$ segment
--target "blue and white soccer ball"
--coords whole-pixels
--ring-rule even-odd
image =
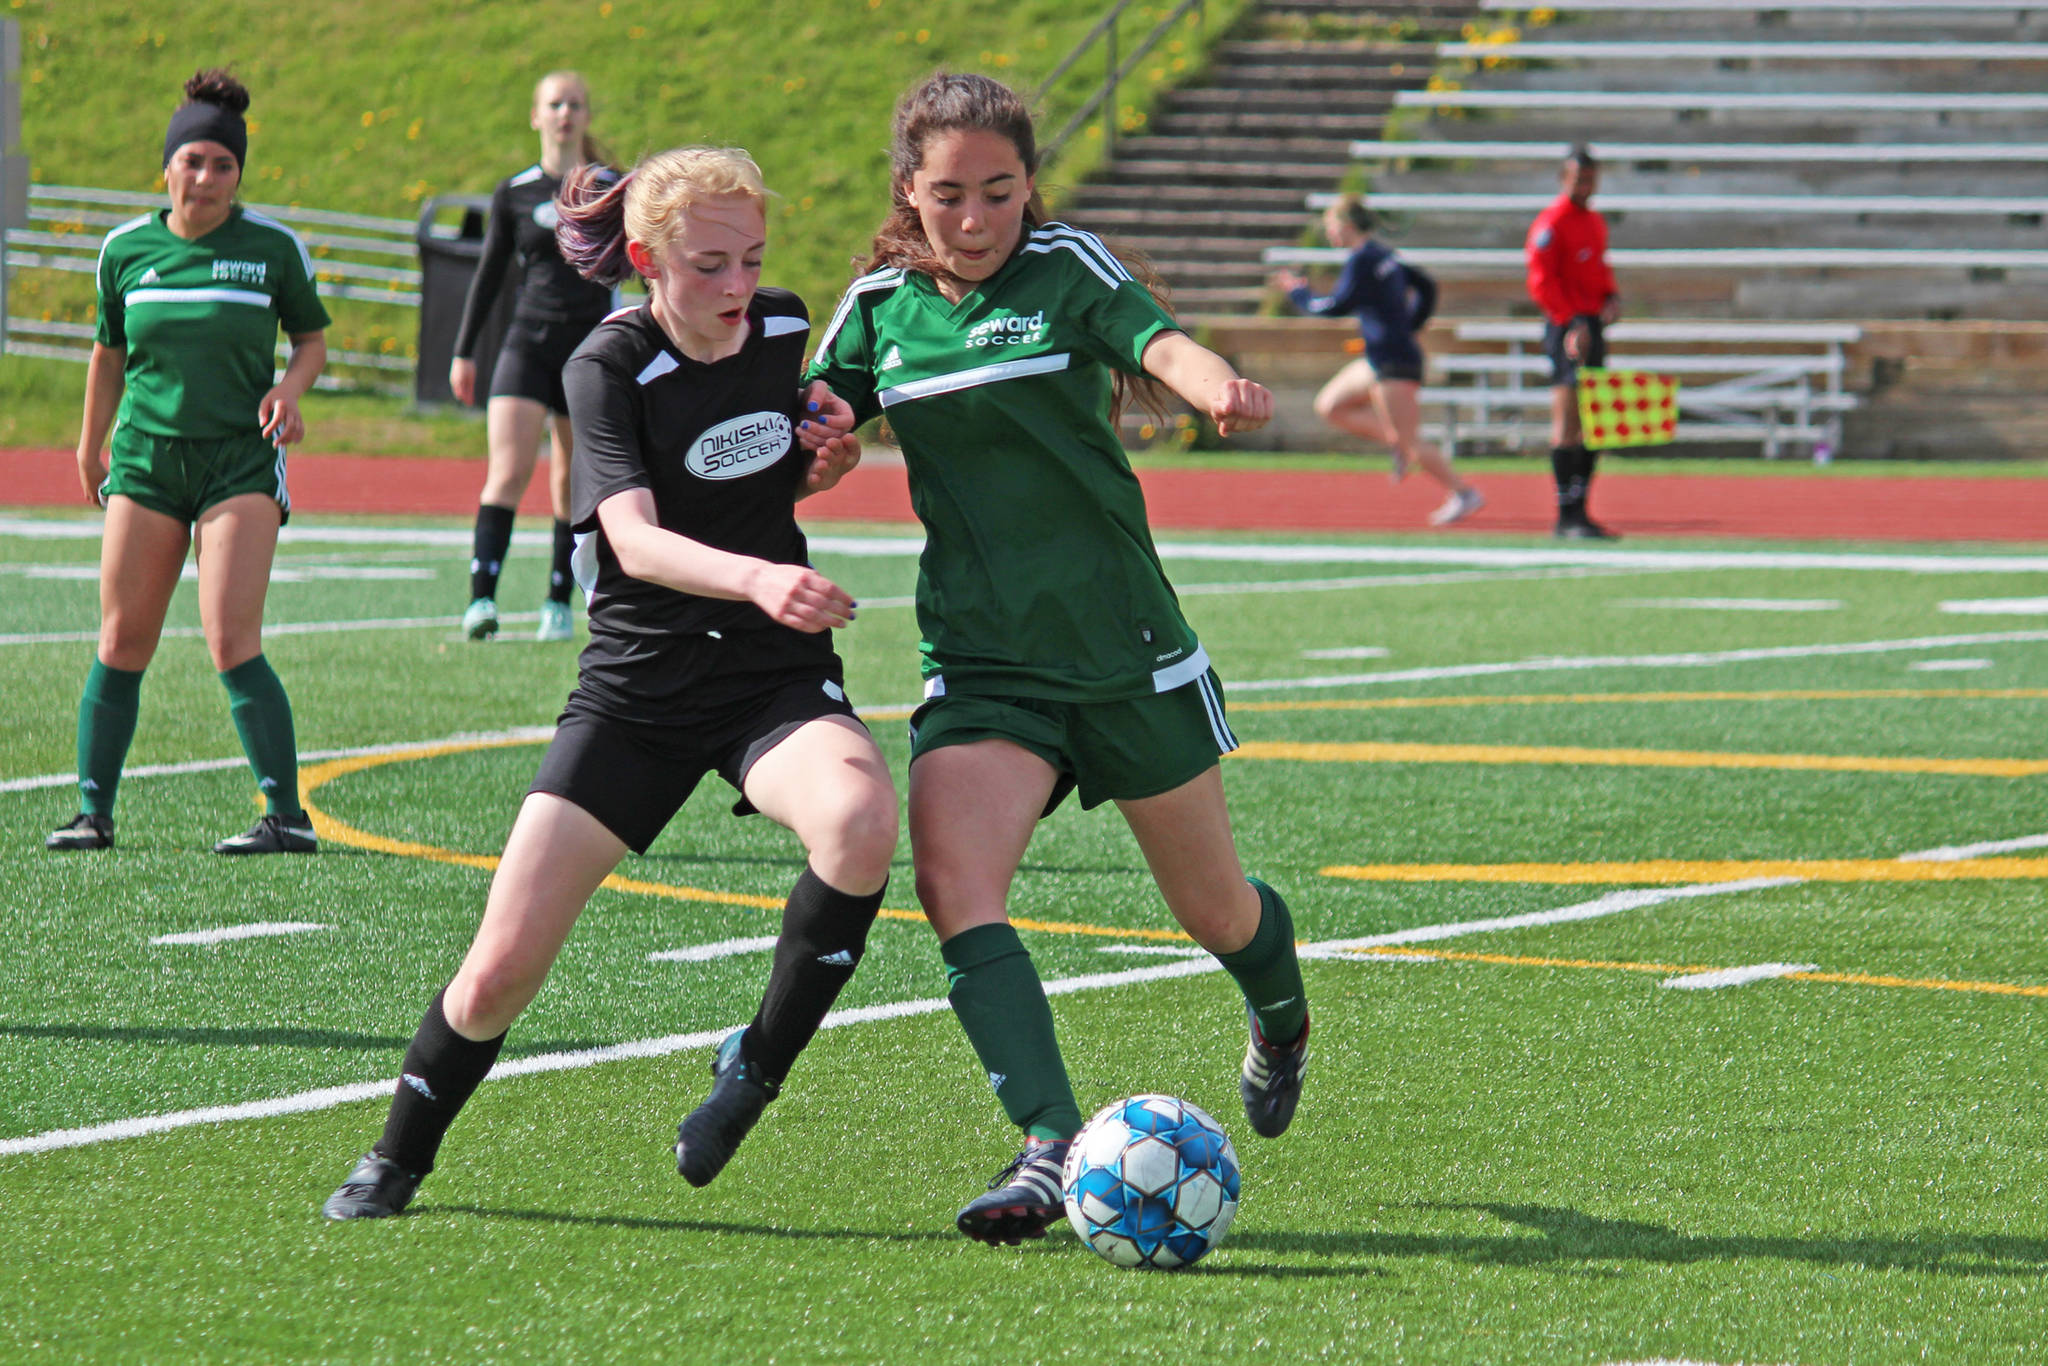
[[[1171,1096],[1147,1094],[1116,1101],[1097,1112],[1074,1139],[1064,1166],[1064,1202],[1068,1218],[1083,1240],[1104,1259],[1122,1267],[1175,1268],[1195,1262],[1221,1242],[1236,1212],[1240,1190],[1240,1172],[1233,1145],[1220,1126],[1198,1106]]]

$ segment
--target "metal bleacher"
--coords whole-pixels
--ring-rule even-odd
[[[1508,442],[1543,416],[1533,308],[1524,295],[1522,241],[1530,220],[1556,193],[1556,169],[1570,142],[1587,141],[1604,168],[1595,206],[1607,219],[1627,316],[1666,330],[1654,355],[1615,354],[1686,375],[1711,440],[1750,430],[1768,454],[1805,445],[1887,455],[1925,404],[1900,407],[1897,421],[1859,421],[1856,408],[1926,383],[2011,399],[2045,391],[2037,343],[2029,339],[2004,371],[1982,363],[2011,351],[1973,331],[1971,345],[1919,345],[1913,330],[2035,328],[2048,314],[2048,7],[1945,0],[1570,0],[1539,28],[1525,5],[1482,0],[1480,20],[1438,48],[1439,68],[1428,88],[1397,91],[1391,127],[1352,146],[1389,242],[1438,278],[1455,342],[1426,389],[1457,438]],[[1754,328],[1789,342],[1799,327],[1837,330],[1799,361],[1728,331]],[[1268,264],[1328,264],[1342,253],[1278,243],[1263,253]],[[1865,353],[1865,324],[1880,324],[1890,354]],[[1330,199],[1325,191],[1305,198],[1302,226]],[[1958,356],[1939,375],[1920,353]],[[1690,351],[1672,330],[1690,327],[1700,344]]]

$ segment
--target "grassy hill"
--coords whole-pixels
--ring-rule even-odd
[[[702,141],[748,147],[782,200],[772,214],[768,278],[828,309],[886,206],[888,117],[906,85],[937,68],[984,71],[1031,90],[1110,7],[1106,0],[1017,0],[999,7],[966,6],[954,0],[761,0],[742,9],[723,0],[471,0],[278,3],[273,0],[0,0],[22,29],[24,142],[37,183],[156,190],[164,126],[186,76],[203,65],[230,65],[253,90],[245,200],[411,218],[436,193],[483,192],[537,155],[527,118],[532,88],[542,73],[565,66],[583,71],[593,89],[596,134],[624,161],[669,146]],[[0,362],[0,442],[71,442],[75,437],[75,396],[52,413],[37,395],[82,384],[58,362]],[[1205,12],[1183,21],[1121,92],[1119,119],[1136,127],[1155,91],[1198,71],[1206,45],[1245,9],[1247,0],[1209,0]],[[90,285],[37,272],[16,277],[12,312],[72,321],[90,319]],[[410,344],[411,313],[341,303],[332,341],[363,348]],[[1056,127],[1103,72],[1099,49],[1047,97],[1049,123]],[[1085,175],[1101,133],[1082,134],[1046,182]],[[1121,22],[1127,48],[1173,8],[1164,2],[1133,5]]]

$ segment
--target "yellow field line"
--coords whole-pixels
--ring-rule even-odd
[[[358,829],[327,814],[310,800],[316,790],[336,778],[378,766],[516,745],[542,743],[541,737],[512,738],[446,742],[369,755],[348,756],[307,767],[300,774],[302,801],[320,839],[343,845],[396,856],[492,871],[500,864],[498,856],[470,854],[427,844],[398,840]],[[724,892],[620,877],[614,873],[599,884],[605,889],[683,901],[774,909],[785,904],[782,898]],[[1125,929],[1096,925],[1015,918],[1011,923],[1020,930],[1178,943],[1193,942],[1181,931],[1143,928]],[[925,918],[921,911],[884,907],[877,913],[884,918],[922,922]]]
[[[1980,758],[1972,759],[1896,756],[1785,755],[1581,747],[1371,742],[1341,743],[1245,742],[1231,756],[1238,759],[1368,763],[1543,764],[1935,774],[1962,776],[2027,777],[2048,773],[2048,760]]]
[[[2048,879],[2048,858],[1989,857],[1978,859],[1903,862],[1895,859],[1665,860],[1583,863],[1411,864],[1335,865],[1318,869],[1323,876],[1375,882],[1470,882],[1544,884],[1684,884],[1768,878],[1790,878],[1822,882],[1923,882]]]
[[[1526,966],[1664,974],[1695,974],[1718,970],[1712,966],[1573,959],[1376,946],[1353,951],[1376,956]],[[1773,979],[1897,988],[2048,997],[2048,986],[1941,979],[1915,979],[1881,975],[1798,971]]]

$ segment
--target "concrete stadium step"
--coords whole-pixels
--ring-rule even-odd
[[[1155,135],[1147,133],[1118,138],[1118,156],[1138,161],[1159,160],[1213,161],[1252,160],[1341,166],[1349,163],[1351,139],[1343,137],[1233,137],[1225,135],[1179,137]]]
[[[1284,138],[1300,135],[1312,135],[1343,142],[1347,146],[1358,137],[1360,127],[1384,128],[1384,118],[1355,112],[1305,112],[1297,110],[1266,112],[1241,110],[1193,113],[1176,110],[1154,117],[1144,131],[1149,135],[1176,137],[1253,137]]]
[[[1116,208],[1093,206],[1076,215],[1089,230],[1129,238],[1138,234],[1150,237],[1203,235],[1253,240],[1261,247],[1280,241],[1290,241],[1315,223],[1312,216],[1302,211],[1261,211],[1222,207],[1206,209]]]
[[[1119,180],[1127,184],[1193,184],[1229,187],[1241,185],[1256,187],[1286,186],[1305,196],[1310,189],[1324,189],[1334,186],[1347,164],[1341,160],[1280,162],[1261,160],[1178,160],[1170,157],[1124,158],[1120,155],[1113,168]]]
[[[1234,211],[1291,212],[1304,224],[1313,216],[1304,206],[1306,196],[1290,187],[1239,186],[1220,196],[1216,186],[1175,184],[1146,185],[1089,183],[1071,189],[1060,199],[1056,214],[1093,212],[1098,209],[1187,209],[1209,211],[1224,202]]]
[[[1436,62],[1436,44],[1428,42],[1406,42],[1371,39],[1316,41],[1287,38],[1224,41],[1212,50],[1215,69],[1244,65],[1274,64],[1328,67],[1349,75],[1394,65],[1427,70]]]

